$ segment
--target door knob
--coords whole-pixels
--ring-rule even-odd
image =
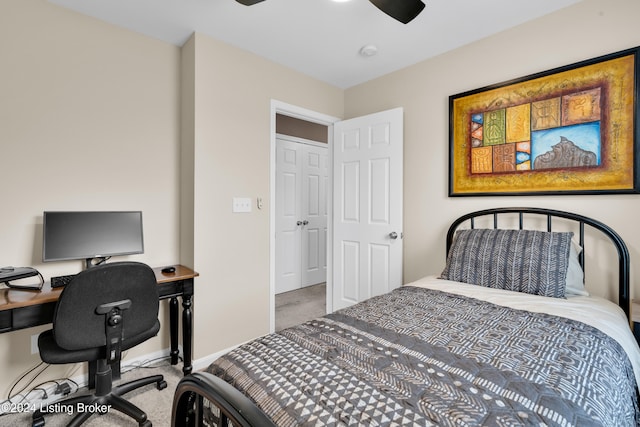
[[[301,226],[302,225],[302,221],[297,221],[296,224],[297,226]]]
[[[304,220],[303,222],[302,220],[302,225],[305,226],[310,222],[308,220]]]
[[[398,236],[397,232],[393,231],[394,232],[389,233],[389,237],[394,240],[398,238]]]

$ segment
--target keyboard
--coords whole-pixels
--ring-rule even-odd
[[[75,276],[76,275],[65,275],[63,276],[51,277],[51,287],[54,288],[62,287],[68,284]]]

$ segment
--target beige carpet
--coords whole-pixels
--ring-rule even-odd
[[[293,326],[318,317],[326,315],[326,283],[321,283],[296,290],[275,295],[275,330],[279,331],[287,327]]]
[[[166,364],[160,367],[150,368],[138,368],[123,374],[122,379],[117,383],[126,382],[138,378],[159,374],[163,375],[168,384],[166,389],[159,391],[154,384],[130,392],[123,396],[147,413],[148,419],[152,421],[154,427],[170,427],[173,395],[179,381],[182,377],[182,363],[174,366]],[[91,427],[139,426],[134,420],[112,409],[106,415],[94,415],[82,426]],[[0,417],[0,426],[31,426],[31,414],[13,414]],[[73,417],[66,414],[47,414],[45,418],[45,427],[64,427]],[[81,389],[78,393],[86,393],[86,389]]]

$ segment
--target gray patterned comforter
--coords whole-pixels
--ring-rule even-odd
[[[279,426],[396,425],[492,426],[546,425],[563,426],[636,426],[640,419],[635,378],[627,355],[618,343],[597,329],[579,322],[555,316],[516,310],[440,291],[406,286],[330,315],[257,339],[230,352],[212,364],[208,371],[223,378],[254,400],[262,410]]]

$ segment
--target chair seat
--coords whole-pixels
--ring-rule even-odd
[[[84,362],[90,360],[106,359],[105,347],[93,348],[77,350],[67,350],[57,345],[54,338],[53,330],[48,330],[41,333],[38,338],[38,344],[41,360],[50,364],[63,364]],[[157,321],[153,328],[132,337],[125,338],[122,342],[122,350],[124,351],[137,345],[152,337],[156,336],[160,328],[160,322]]]

